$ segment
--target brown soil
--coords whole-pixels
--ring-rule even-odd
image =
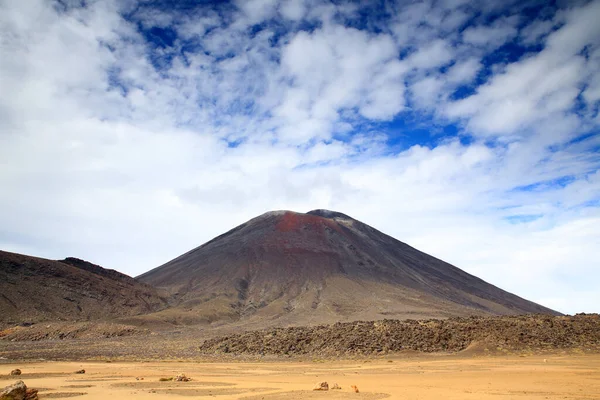
[[[546,356],[503,356],[476,358],[457,356],[438,356],[426,355],[414,358],[390,358],[369,360],[314,362],[291,361],[240,363],[215,363],[165,362],[131,363],[65,362],[24,363],[0,366],[0,374],[18,366],[26,373],[36,373],[37,378],[22,378],[29,388],[49,388],[40,393],[40,400],[76,397],[84,400],[167,399],[177,400],[188,397],[215,398],[222,400],[299,400],[366,399],[477,400],[588,400],[597,399],[600,392],[600,355],[555,355]],[[65,374],[81,368],[98,380],[83,390],[64,386],[77,385],[84,381],[85,376]],[[164,376],[172,376],[182,372],[193,379],[189,382],[171,382],[172,386],[167,387],[157,380]],[[342,389],[317,392],[311,390],[315,382],[339,383]],[[137,376],[143,376],[148,385],[143,387],[129,386],[136,383]],[[361,390],[358,394],[351,391],[351,385],[356,385]]]
[[[278,400],[301,399],[323,399],[324,397],[322,393],[311,391],[290,391],[288,392],[284,392],[272,394],[245,397],[244,400]],[[389,398],[391,395],[384,393],[364,393],[360,392],[358,394],[352,393],[351,395],[353,399],[374,400]],[[350,395],[347,391],[333,392],[327,394],[327,399],[347,399]]]

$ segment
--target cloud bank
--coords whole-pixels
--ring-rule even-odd
[[[51,258],[77,256],[136,276],[263,212],[275,209],[309,210],[322,207],[341,211],[503,288],[564,312],[597,312],[600,301],[600,27],[600,1],[566,2],[551,6],[539,1],[508,2],[460,1],[380,2],[377,6],[315,0],[253,0],[210,5],[188,1],[98,1],[31,1],[0,4],[0,243],[2,249]]]

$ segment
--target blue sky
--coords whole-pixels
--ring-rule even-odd
[[[341,211],[505,289],[564,312],[597,312],[600,301],[600,24],[600,1],[387,1],[257,0],[233,2],[183,1],[33,1],[0,3],[0,226],[0,249],[53,258],[77,256],[136,276],[261,213],[278,208],[305,211],[321,207]]]

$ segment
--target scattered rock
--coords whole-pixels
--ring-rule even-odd
[[[22,371],[19,369],[15,369],[10,372],[10,375],[15,375],[13,376],[20,375],[22,374]]]
[[[159,381],[163,382],[168,381],[172,381],[173,379],[173,377],[163,377],[159,378]]]
[[[136,377],[136,380],[140,381],[138,380],[144,380],[144,378],[142,377]]]
[[[334,383],[331,388],[333,390],[341,390],[342,388],[336,383]]]
[[[6,387],[0,394],[0,400],[38,400],[37,390],[33,389],[28,389],[23,381],[18,381],[13,384]]]
[[[38,391],[37,389],[27,388],[26,391],[25,395],[24,400],[38,400]]]
[[[313,390],[325,391],[329,390],[329,386],[327,382],[319,382],[318,384],[317,382],[313,388]]]
[[[191,379],[186,376],[185,374],[181,373],[175,377],[175,381],[186,382],[190,381]]]
[[[357,386],[355,385],[351,385],[351,389],[356,393],[359,393],[359,390]]]
[[[84,374],[86,373],[85,369],[80,369],[82,370],[75,371],[75,374]]]

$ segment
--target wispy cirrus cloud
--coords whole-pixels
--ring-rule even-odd
[[[599,153],[600,58],[599,1],[579,2],[559,7],[542,6],[536,2],[397,2],[373,8],[320,1],[257,1],[208,5],[191,2],[44,2],[13,2],[0,5],[0,115],[0,248],[48,257],[79,256],[135,275],[155,266],[266,210],[284,208],[299,210],[330,208],[340,210],[502,287],[565,312],[592,311],[600,299],[595,277],[599,277],[600,206]]]

